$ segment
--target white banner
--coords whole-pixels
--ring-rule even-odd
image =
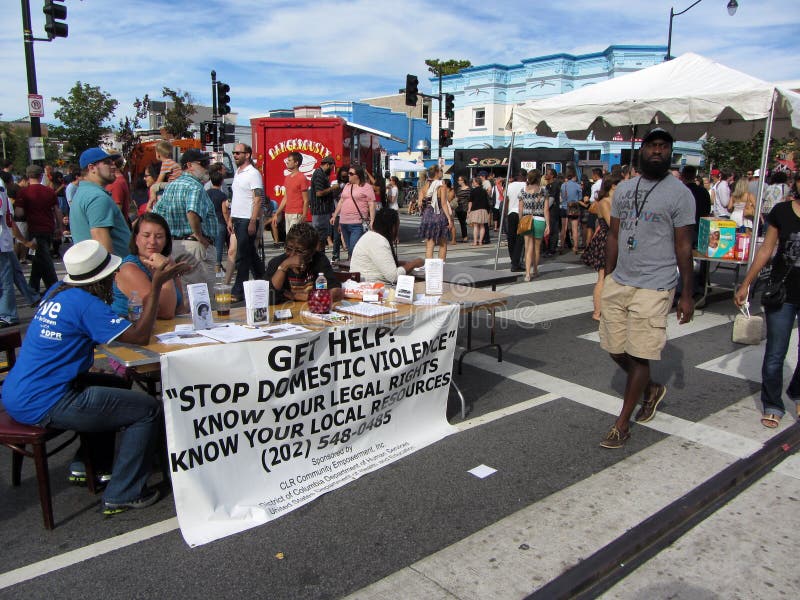
[[[445,418],[459,315],[458,306],[441,306],[419,311],[401,325],[354,325],[332,328],[297,339],[279,339],[192,348],[163,355],[161,359],[164,404],[170,464],[177,514],[184,540],[193,547],[273,520],[328,492],[455,432]]]

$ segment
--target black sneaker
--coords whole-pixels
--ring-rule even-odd
[[[102,510],[103,514],[109,516],[118,514],[126,511],[130,509],[141,509],[152,505],[157,502],[160,497],[160,492],[156,489],[146,488],[140,498],[128,502],[116,503],[102,502]]]
[[[643,399],[640,408],[635,416],[635,420],[640,423],[646,423],[653,419],[657,408],[660,402],[666,394],[667,389],[665,385],[653,383],[646,398]]]
[[[599,446],[609,449],[618,449],[623,447],[625,443],[630,437],[630,431],[621,432],[614,424],[601,442]]]

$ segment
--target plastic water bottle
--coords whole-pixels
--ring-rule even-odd
[[[134,322],[138,321],[141,316],[143,308],[143,304],[142,299],[137,291],[134,290],[129,297],[128,308],[128,317],[129,321]]]
[[[319,273],[317,278],[315,282],[315,289],[319,290],[323,290],[327,289],[327,281],[323,273]]]

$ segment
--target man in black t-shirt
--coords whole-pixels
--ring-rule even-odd
[[[338,187],[338,181],[330,182],[330,175],[335,165],[335,159],[329,155],[322,159],[320,167],[315,170],[312,176],[309,203],[312,216],[312,224],[319,236],[318,250],[324,252],[328,239],[332,234],[330,220],[335,208],[334,203],[334,192]]]

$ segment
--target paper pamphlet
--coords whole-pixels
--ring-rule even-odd
[[[214,325],[209,291],[206,283],[187,284],[187,291],[194,330],[208,329]]]
[[[267,337],[263,329],[232,324],[222,326],[217,326],[211,329],[199,330],[196,332],[217,341],[225,343],[230,343],[256,339]]]
[[[397,312],[398,309],[364,302],[352,303],[346,303],[344,302],[337,305],[337,310],[340,312],[353,314],[361,316],[372,317]]]
[[[395,292],[395,301],[399,303],[412,304],[414,297],[414,286],[415,280],[412,275],[402,275],[398,277]]]
[[[425,259],[425,273],[426,295],[443,295],[443,277],[444,261],[441,259]]]
[[[249,280],[243,282],[246,308],[246,313],[247,325],[252,326],[260,325],[269,323],[269,283],[265,280]]]

